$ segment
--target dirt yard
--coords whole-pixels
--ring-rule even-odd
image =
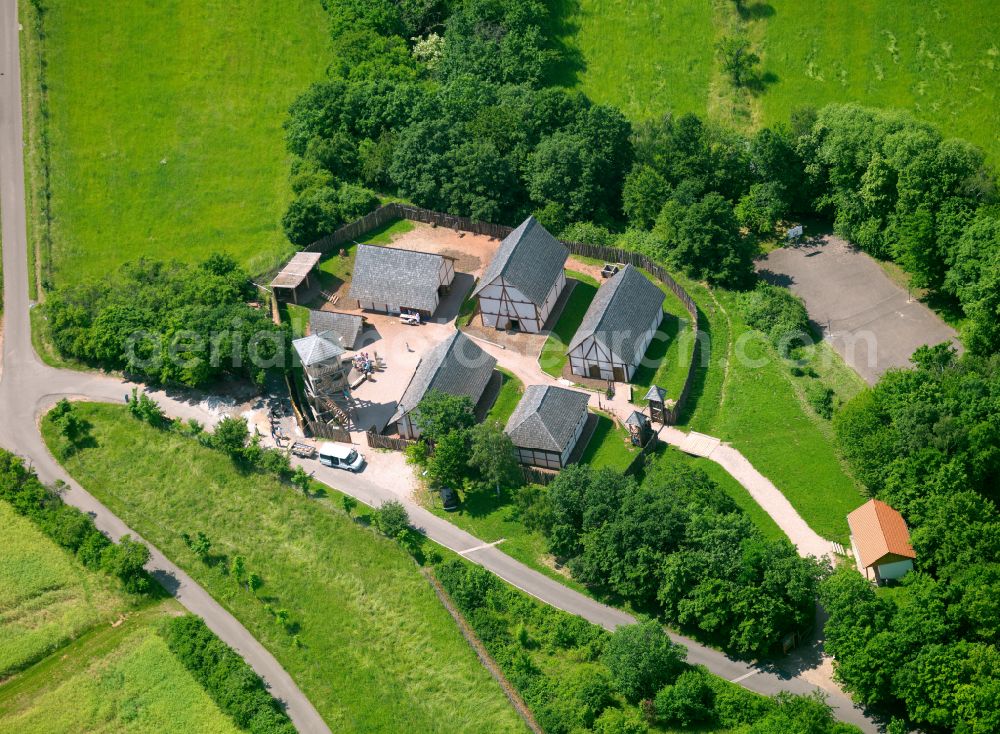
[[[812,320],[828,342],[863,379],[873,385],[888,368],[909,366],[912,353],[917,347],[950,341],[961,350],[956,332],[925,305],[909,295],[906,289],[892,282],[877,262],[842,239],[831,234],[808,239],[802,244],[774,250],[757,263],[758,272],[765,280],[788,288],[803,299]]]

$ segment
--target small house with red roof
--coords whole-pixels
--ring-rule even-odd
[[[859,570],[869,579],[881,585],[889,580],[897,580],[913,568],[915,553],[911,545],[909,531],[901,514],[886,503],[873,499],[851,512],[847,517],[851,536],[851,545]]]

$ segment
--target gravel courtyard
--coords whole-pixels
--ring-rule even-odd
[[[768,282],[789,287],[791,291],[803,299],[812,320],[828,342],[865,381],[873,385],[888,368],[910,366],[909,358],[917,347],[950,341],[960,350],[957,333],[924,304],[909,296],[906,290],[892,282],[877,262],[868,255],[851,247],[845,240],[832,235],[825,235],[773,251],[757,263],[758,272]]]

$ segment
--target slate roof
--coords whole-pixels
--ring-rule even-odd
[[[560,453],[566,449],[587,409],[588,394],[556,386],[535,384],[528,386],[504,429],[516,447],[545,450]]]
[[[483,288],[501,276],[537,306],[541,306],[562,271],[569,253],[566,247],[553,237],[533,216],[529,216],[526,220],[509,234],[501,243],[499,248],[483,274],[472,295],[477,295]]]
[[[321,335],[314,334],[293,341],[292,345],[304,366],[312,366],[327,361],[344,353],[344,349],[337,343]]]
[[[627,265],[599,288],[567,350],[571,351],[591,336],[620,359],[630,364],[636,364],[644,356],[637,353],[642,346],[642,338],[656,317],[658,326],[662,313],[662,305],[665,294],[632,265]]]
[[[359,315],[335,312],[311,310],[309,314],[309,328],[311,334],[320,335],[333,341],[346,350],[353,350],[358,337],[363,329],[363,318]]]
[[[497,360],[483,350],[463,333],[456,331],[443,342],[432,349],[419,363],[410,382],[399,401],[390,423],[396,422],[414,409],[429,390],[436,390],[453,395],[470,397],[474,405],[479,401],[492,375]]]
[[[648,425],[648,418],[642,413],[638,411],[633,411],[625,421],[625,425],[633,425],[641,428]]]
[[[910,536],[904,520],[899,512],[880,500],[872,499],[849,514],[847,518],[852,538],[860,556],[862,564],[866,569],[878,563],[888,555],[912,559],[916,557],[910,541]]]
[[[643,399],[647,401],[652,400],[663,402],[666,400],[667,393],[665,389],[656,385],[652,385],[645,395]]]
[[[349,294],[350,298],[431,312],[435,310],[438,302],[437,291],[440,284],[439,277],[443,256],[435,254],[383,246],[358,245]]]

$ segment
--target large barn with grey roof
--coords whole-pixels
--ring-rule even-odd
[[[584,430],[588,416],[588,395],[578,391],[550,385],[535,384],[527,387],[520,401],[508,421],[505,430],[514,445],[519,463],[549,469],[560,469],[566,465]]]
[[[642,359],[663,318],[662,304],[666,295],[633,266],[627,265],[600,287],[589,307],[567,350],[571,372],[584,377],[627,382]]]
[[[425,316],[431,316],[437,308],[441,294],[446,293],[455,277],[454,260],[442,255],[385,246],[358,245],[352,276],[349,297],[357,300],[359,309],[395,314],[404,311],[418,312]]]
[[[481,413],[479,404],[485,397],[486,389],[493,375],[497,360],[483,350],[463,333],[456,331],[443,342],[432,349],[419,363],[388,424],[395,424],[398,433],[402,438],[413,439],[419,438],[421,432],[412,415],[422,399],[429,391],[434,390],[457,396],[468,396]]]
[[[483,326],[499,329],[539,333],[566,284],[564,266],[569,254],[565,246],[557,240],[533,217],[529,217],[505,238],[485,271],[473,293],[478,299]]]

